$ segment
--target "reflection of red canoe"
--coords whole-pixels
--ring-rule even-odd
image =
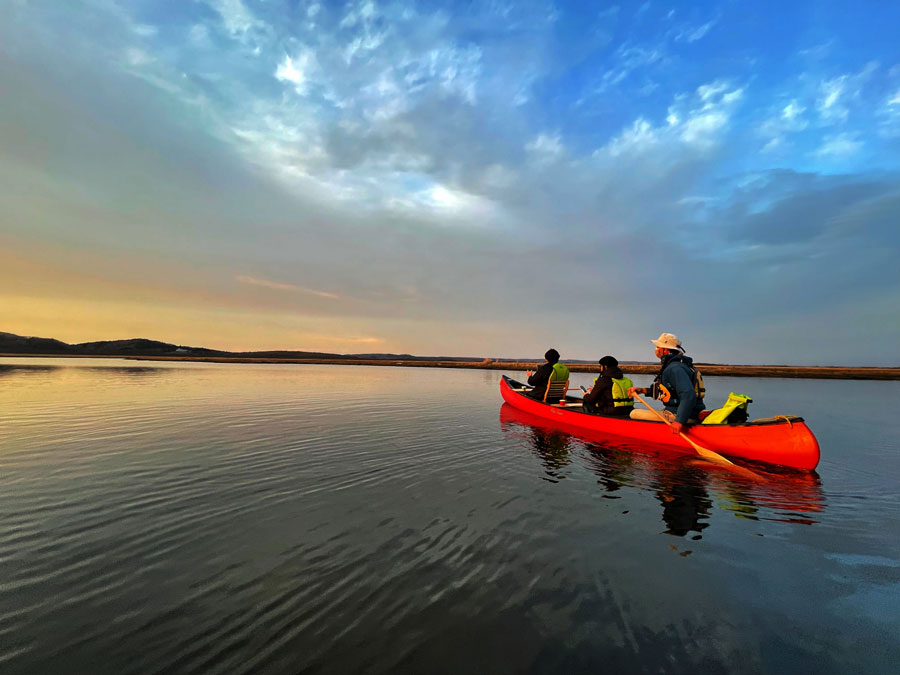
[[[689,434],[695,442],[723,455],[807,470],[814,469],[819,462],[819,445],[813,434],[800,417],[781,417],[772,420],[724,425],[694,425]],[[505,401],[516,408],[559,424],[599,433],[607,436],[665,446],[689,454],[694,454],[693,449],[661,422],[591,415],[583,412],[580,407],[564,407],[542,403],[514,390],[524,388],[520,383],[503,375],[500,384],[501,395]],[[567,402],[577,406],[578,398],[567,397]]]
[[[500,423],[504,429],[518,427],[539,432],[545,445],[551,445],[547,435],[556,432],[588,442],[590,450],[602,452],[610,459],[604,462],[586,462],[587,468],[601,475],[605,484],[655,487],[701,481],[713,485],[713,493],[719,497],[722,508],[732,511],[739,517],[805,523],[814,523],[807,514],[822,511],[826,506],[818,473],[770,466],[764,471],[761,465],[753,466],[759,480],[748,481],[732,474],[725,468],[698,458],[683,458],[682,448],[628,439],[551,420],[525,412],[505,403],[500,409]],[[571,446],[564,446],[567,452],[571,452]],[[759,512],[763,506],[770,512]],[[649,475],[652,479],[644,479],[641,475]],[[636,458],[625,462],[626,456]]]

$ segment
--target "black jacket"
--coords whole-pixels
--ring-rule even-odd
[[[597,379],[591,391],[583,396],[584,410],[592,414],[616,416],[627,416],[633,408],[629,406],[614,407],[612,388],[613,384],[612,379],[620,379],[624,375],[618,367],[609,367],[604,374]]]
[[[529,396],[538,400],[543,400],[545,395],[550,378],[553,372],[553,364],[545,362],[528,378],[527,383],[534,387],[533,391],[527,393]]]

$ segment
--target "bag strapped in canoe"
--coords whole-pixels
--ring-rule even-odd
[[[731,392],[723,406],[712,411],[702,419],[701,425],[708,425],[725,424],[730,421],[735,422],[743,422],[747,420],[748,416],[747,412],[748,406],[753,400],[747,395]]]

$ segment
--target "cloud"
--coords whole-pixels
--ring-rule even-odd
[[[341,28],[352,27],[357,25],[370,23],[376,16],[378,12],[375,2],[371,0],[359,0],[355,3],[348,3],[348,6],[351,8],[343,18],[340,23]]]
[[[638,118],[633,122],[632,126],[623,130],[621,134],[610,141],[604,149],[610,156],[615,157],[625,154],[643,153],[651,149],[659,140],[658,133],[646,119]]]
[[[718,19],[714,19],[698,26],[687,26],[683,27],[676,32],[674,38],[677,41],[691,43],[698,41],[704,37],[718,21]]]
[[[666,57],[661,45],[656,47],[649,47],[636,45],[622,44],[616,51],[612,59],[614,66],[603,73],[599,81],[590,93],[591,97],[602,94],[611,88],[621,83],[631,76],[637,70],[649,67],[660,62]]]
[[[223,24],[228,32],[233,35],[242,35],[259,26],[260,22],[256,18],[247,8],[241,0],[205,0],[220,16]]]
[[[841,133],[839,134],[826,136],[822,144],[815,154],[821,157],[844,157],[852,155],[858,152],[862,148],[863,143],[857,139],[856,134],[848,133]]]
[[[708,147],[715,143],[719,132],[726,127],[733,111],[743,97],[743,88],[732,88],[726,81],[721,80],[698,87],[697,94],[701,102],[701,106],[692,108],[688,113],[676,116],[684,120],[681,124],[681,138],[687,143],[704,147]]]
[[[870,61],[857,73],[851,73],[838,76],[822,82],[817,105],[820,117],[823,122],[832,124],[845,122],[849,116],[851,107],[860,97],[865,86],[872,76],[879,68],[878,62]]]
[[[701,151],[707,151],[714,148],[727,128],[732,115],[743,98],[743,89],[734,87],[723,79],[697,87],[694,97],[679,94],[669,108],[664,125],[654,127],[647,119],[640,117],[595,153],[595,157],[606,155],[616,157],[626,154],[637,154],[644,153],[664,142],[669,148],[680,144]]]
[[[319,290],[304,287],[291,284],[275,282],[246,275],[239,275],[234,278],[241,283],[275,290],[302,293],[313,295],[324,298],[336,300],[341,299],[339,295]]]
[[[784,143],[784,139],[781,137],[771,137],[762,148],[760,152],[764,154],[771,153],[777,151]]]
[[[821,90],[822,92],[818,108],[822,117],[831,120],[835,119],[840,120],[846,119],[848,112],[846,107],[838,106],[839,100],[844,91],[849,76],[844,75],[827,81],[822,84]]]
[[[793,100],[782,109],[781,116],[783,119],[789,122],[793,122],[807,109],[804,107],[799,105],[796,100]]]
[[[758,126],[758,134],[767,141],[760,152],[769,153],[786,149],[788,145],[788,138],[808,128],[808,121],[803,115],[807,109],[794,98],[784,105],[779,105],[769,112],[767,118]]]
[[[730,240],[770,246],[805,243],[809,249],[814,246],[813,242],[836,232],[834,225],[849,213],[874,199],[895,196],[900,185],[898,176],[878,177],[828,176],[780,170],[761,174],[735,191],[731,199],[726,201],[719,218],[729,225],[725,231]],[[859,221],[861,228],[865,219]]]
[[[384,338],[369,336],[355,336],[333,335],[305,332],[295,335],[296,339],[300,344],[311,345],[370,345],[381,344],[385,342]]]
[[[800,56],[815,61],[819,61],[824,59],[832,52],[835,45],[835,39],[831,39],[827,41],[806,49],[802,49],[798,52]]]
[[[306,76],[305,72],[309,66],[311,58],[308,53],[303,53],[293,58],[285,54],[283,61],[279,63],[274,75],[277,80],[291,83],[295,86],[295,90],[300,94],[304,93],[306,82]]]
[[[892,141],[900,137],[900,90],[887,99],[876,111],[876,116],[878,123],[878,132],[880,137]]]
[[[563,146],[561,142],[561,138],[559,134],[552,135],[540,134],[528,143],[525,147],[527,151],[538,154],[548,156],[555,156],[560,155],[563,151]]]
[[[683,125],[682,138],[687,144],[702,145],[710,145],[714,140],[718,132],[725,127],[729,119],[727,113],[721,110],[708,111],[692,115]]]

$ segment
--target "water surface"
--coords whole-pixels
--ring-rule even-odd
[[[589,672],[894,673],[900,658],[900,426],[900,383],[706,378],[710,400],[723,400],[730,390],[753,395],[752,417],[789,413],[804,416],[821,441],[822,460],[817,472],[755,486],[688,458],[571,437],[501,410],[497,372],[380,367],[139,363],[112,359],[2,359],[0,373],[0,669],[5,673]]]

